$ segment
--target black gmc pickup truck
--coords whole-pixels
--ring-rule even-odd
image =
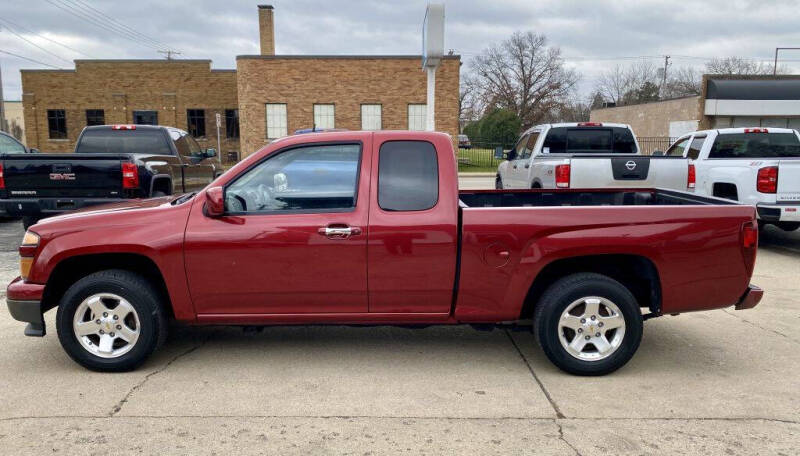
[[[146,198],[195,191],[201,189],[223,172],[214,149],[202,150],[198,144],[187,132],[171,127],[139,125],[105,125],[87,127],[82,131],[73,154],[35,154],[3,155],[0,159],[0,213],[4,212],[9,216],[22,216],[25,227],[35,224],[41,218],[84,207],[135,198]]]

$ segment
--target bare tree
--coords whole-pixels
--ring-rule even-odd
[[[699,71],[692,67],[686,66],[672,69],[668,72],[668,79],[665,87],[662,88],[661,94],[662,98],[674,98],[697,95],[701,94],[701,76]]]
[[[758,61],[737,57],[727,57],[725,58],[716,58],[706,63],[706,72],[710,74],[729,75],[768,75],[773,74],[773,65]],[[778,66],[777,73],[782,74],[788,73],[788,69],[785,67]]]
[[[471,121],[477,120],[480,116],[482,112],[482,107],[480,99],[479,86],[471,75],[466,75],[461,78],[459,94],[459,121],[463,125]]]
[[[559,48],[548,46],[545,36],[541,34],[516,32],[510,38],[497,45],[490,47],[474,58],[471,63],[471,68],[480,91],[480,98],[486,109],[497,107],[511,110],[521,119],[523,128],[527,128],[539,122],[564,102],[579,79],[577,73],[565,67]]]
[[[650,61],[642,60],[633,64],[626,66],[618,65],[601,73],[596,83],[596,91],[602,95],[606,100],[618,105],[622,105],[636,101],[635,93],[650,84],[656,84],[658,81],[656,68]]]

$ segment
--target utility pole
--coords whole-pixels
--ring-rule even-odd
[[[166,59],[169,60],[173,60],[173,55],[179,55],[182,53],[181,52],[170,50],[168,50],[164,51],[160,50],[156,52],[166,55]]]
[[[664,66],[662,78],[661,92],[661,96],[663,99],[664,90],[666,86],[667,76],[667,68],[668,70],[670,56],[665,54],[664,59]]]

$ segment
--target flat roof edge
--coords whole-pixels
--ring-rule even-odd
[[[357,60],[380,59],[421,59],[422,55],[237,55],[235,59],[254,59],[269,60],[292,59],[352,59]],[[445,60],[454,60],[462,58],[457,54],[452,55],[446,55],[441,58]]]

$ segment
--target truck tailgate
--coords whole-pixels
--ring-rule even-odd
[[[687,189],[688,165],[688,160],[680,157],[622,156],[573,156],[570,162],[570,188],[603,188],[610,187],[633,188],[666,188],[682,190]]]
[[[781,160],[779,163],[778,177],[777,198],[777,202],[796,202],[800,203],[800,160]]]
[[[2,161],[7,197],[120,197],[122,181],[121,162],[126,158],[117,155],[43,154],[26,154],[23,156],[7,157]]]

